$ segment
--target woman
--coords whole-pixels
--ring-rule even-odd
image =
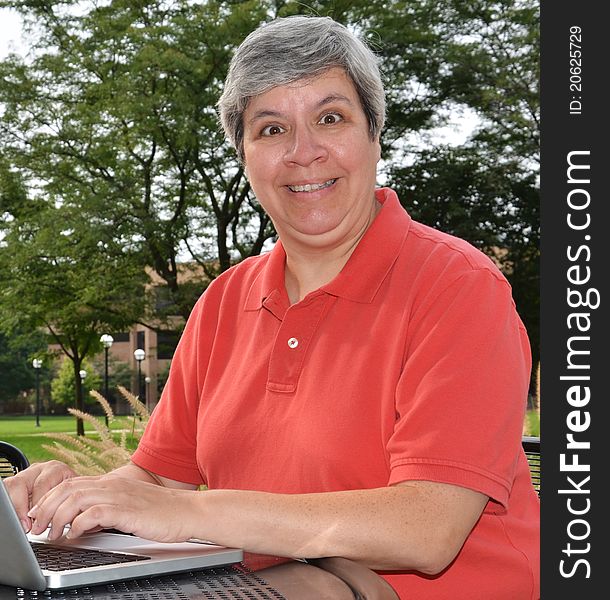
[[[384,94],[375,57],[350,31],[328,18],[290,17],[260,27],[245,40],[233,58],[219,106],[223,126],[245,166],[253,190],[276,227],[280,239],[271,253],[244,261],[215,280],[195,306],[173,360],[169,381],[131,464],[101,478],[77,478],[59,463],[31,467],[11,482],[10,490],[26,528],[39,533],[50,523],[52,540],[71,522],[71,537],[101,525],[168,542],[196,537],[259,554],[294,558],[345,557],[378,571],[401,598],[525,600],[538,598],[538,502],[520,442],[531,365],[527,336],[512,302],[509,285],[490,260],[465,242],[412,221],[390,189],[375,189],[380,134],[384,119]],[[201,483],[211,488],[205,493],[194,492]]]

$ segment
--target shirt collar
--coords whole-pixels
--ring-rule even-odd
[[[375,193],[377,200],[382,204],[382,208],[373,222],[360,241],[341,272],[334,279],[321,289],[331,294],[357,302],[368,303],[372,302],[380,286],[395,262],[409,230],[411,219],[400,203],[395,192],[388,188],[379,188]]]
[[[377,216],[364,235],[340,273],[319,291],[356,302],[370,303],[396,260],[410,228],[411,219],[400,203],[395,192],[387,187],[375,190],[376,199],[383,205]],[[284,274],[286,254],[282,244],[278,241],[268,256],[266,263],[251,286],[246,302],[245,310],[257,310],[263,305],[279,317],[289,305],[284,283]]]
[[[271,251],[266,256],[266,261],[263,267],[257,275],[251,286],[246,301],[245,310],[257,310],[261,308],[264,303],[277,317],[281,319],[289,304],[287,293],[285,289],[285,269],[286,255],[282,243],[278,240]]]

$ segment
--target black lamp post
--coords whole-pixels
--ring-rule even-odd
[[[40,427],[40,391],[39,376],[40,370],[42,366],[42,360],[36,358],[32,360],[32,365],[35,370],[36,376],[36,427]]]
[[[137,391],[138,398],[142,401],[141,377],[141,364],[144,359],[146,355],[143,349],[138,348],[134,352],[134,357],[137,362],[138,368]]]
[[[112,336],[108,334],[104,334],[99,338],[104,347],[105,358],[104,367],[104,396],[107,401],[110,402],[108,385],[109,381],[108,370],[108,364],[109,350],[113,344],[114,340]],[[106,426],[108,426],[108,417],[106,414],[105,418]]]
[[[145,385],[145,405],[148,411],[149,410],[150,410],[149,406],[150,386],[152,380],[150,376],[146,376],[144,379]]]
[[[86,376],[87,376],[87,371],[83,369],[79,370],[79,374],[81,385],[81,399],[82,403],[81,408],[84,406],[85,400],[84,388]]]

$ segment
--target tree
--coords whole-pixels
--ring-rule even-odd
[[[172,312],[187,317],[196,298],[212,277],[247,256],[258,253],[275,232],[253,196],[240,165],[220,134],[214,110],[233,48],[257,25],[276,16],[306,12],[331,16],[364,34],[379,54],[388,94],[388,118],[382,141],[387,183],[396,189],[414,218],[464,237],[494,257],[506,273],[538,354],[539,120],[538,113],[539,6],[537,0],[390,0],[299,2],[190,2],[186,0],[99,3],[0,0],[0,4],[17,8],[37,32],[29,60],[12,56],[0,64],[0,153],[4,153],[6,185],[15,199],[10,206],[14,214],[24,197],[74,211],[85,223],[103,231],[124,254],[110,253],[118,260],[148,266],[162,279]],[[481,124],[462,147],[440,146],[427,133],[448,123],[459,110],[475,111]],[[184,280],[179,276],[184,262],[199,266],[200,276]],[[139,318],[151,322],[151,303]],[[15,174],[20,173],[25,184],[20,187]]]
[[[0,328],[9,334],[23,330],[35,331],[42,328],[48,333],[48,342],[55,343],[72,362],[76,393],[76,408],[83,409],[83,397],[79,373],[85,358],[101,350],[99,339],[101,332],[122,330],[134,322],[143,311],[145,274],[142,266],[131,260],[125,260],[126,250],[113,238],[111,229],[107,227],[92,228],[83,221],[79,212],[69,201],[53,203],[42,199],[29,200],[12,205],[9,199],[3,208],[6,218],[0,229],[4,236],[0,245],[0,277],[4,283],[0,293]],[[76,433],[84,434],[83,423],[79,419]]]
[[[73,367],[70,360],[65,357],[61,363],[56,375],[51,384],[51,399],[55,404],[67,406],[72,406],[75,393],[75,380],[73,374]],[[90,396],[89,392],[93,390],[99,390],[101,383],[101,377],[95,370],[90,362],[84,360],[81,365],[82,368],[86,373],[84,380],[81,378],[83,396],[84,400],[83,405],[91,407],[95,405],[96,401]]]
[[[35,373],[32,367],[32,358],[39,353],[46,351],[46,344],[40,332],[17,332],[9,338],[0,331],[0,380],[0,404],[4,404],[15,400],[20,393],[35,388]]]
[[[220,133],[214,109],[233,47],[267,15],[265,3],[189,2],[185,0],[132,2],[115,0],[104,5],[95,4],[40,2],[35,3],[7,2],[22,13],[40,33],[34,45],[35,56],[29,64],[14,56],[5,61],[0,72],[3,83],[0,101],[6,106],[0,127],[7,152],[29,182],[43,180],[45,195],[71,201],[85,220],[98,226],[112,226],[115,240],[140,253],[167,286],[177,313],[186,318],[202,289],[211,278],[245,256],[259,253],[266,239],[274,234],[270,222],[253,198],[242,169]],[[180,281],[180,263],[188,260],[199,265],[205,277]]]
[[[152,324],[155,295],[145,293],[145,266],[152,267],[165,283],[175,308],[185,319],[206,280],[179,281],[181,254],[200,264],[208,279],[243,255],[258,252],[271,232],[267,219],[251,197],[240,167],[219,134],[213,109],[233,40],[239,40],[260,21],[258,3],[240,3],[227,13],[221,2],[196,5],[186,1],[138,3],[115,1],[104,6],[87,5],[81,13],[70,10],[77,2],[4,3],[18,9],[39,31],[31,62],[12,55],[0,65],[0,100],[4,109],[0,122],[1,141],[3,237],[0,249],[0,268],[6,287],[0,297],[0,321],[8,332],[18,326],[45,327],[50,337],[72,361],[77,408],[82,408],[83,396],[78,373],[85,358],[99,350],[99,335],[103,330],[120,331],[137,321]],[[227,240],[244,228],[248,230],[231,254]],[[247,212],[260,217],[259,227],[252,228]],[[208,240],[216,238],[217,253]],[[78,421],[77,433],[83,433],[82,421]]]

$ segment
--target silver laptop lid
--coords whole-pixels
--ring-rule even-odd
[[[46,582],[41,570],[28,541],[1,478],[0,481],[0,541],[0,584],[37,590],[45,590]]]

